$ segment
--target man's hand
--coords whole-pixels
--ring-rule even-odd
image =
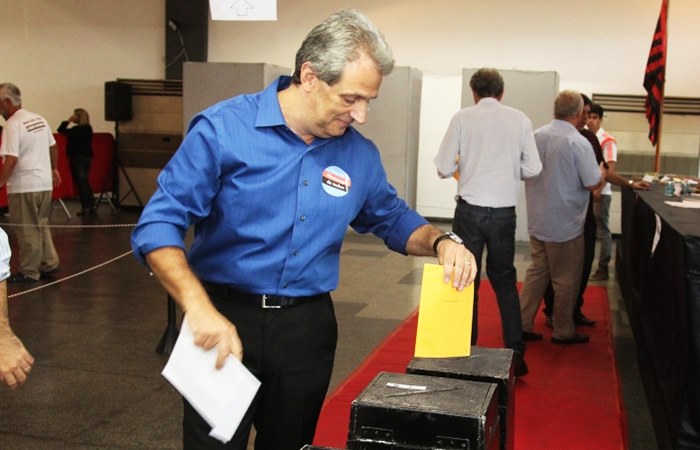
[[[452,282],[453,287],[460,291],[473,282],[476,277],[478,269],[473,254],[462,245],[455,242],[449,239],[444,239],[438,245],[438,260],[439,264],[443,265],[444,281],[446,283]]]
[[[56,187],[60,186],[62,180],[59,172],[58,169],[53,169],[52,172],[52,182],[54,187]]]
[[[444,265],[444,280],[446,284],[452,280],[453,286],[460,291],[473,282],[478,272],[474,256],[462,245],[450,239],[443,239],[437,245],[436,250],[439,264]],[[406,246],[406,250],[408,254],[419,256],[435,256],[434,243],[443,234],[442,230],[434,226],[427,224],[417,228],[409,237]]]
[[[9,387],[14,389],[25,382],[34,363],[34,359],[26,349],[21,341],[14,334],[9,328],[3,328],[0,332],[0,379]]]
[[[216,368],[218,369],[222,368],[228,355],[231,354],[242,362],[243,352],[242,344],[236,329],[234,325],[230,322],[213,307],[204,306],[204,307],[191,308],[186,314],[188,323],[193,332],[195,338],[194,343],[207,351],[217,346],[218,354]]]
[[[643,180],[639,180],[632,183],[630,186],[632,189],[639,190],[648,190],[651,184]]]
[[[180,305],[186,316],[195,338],[195,345],[207,350],[217,347],[218,353],[216,369],[223,367],[226,357],[230,354],[242,361],[243,353],[243,347],[235,326],[216,309],[202,285],[192,271],[187,262],[183,250],[176,247],[162,247],[147,254],[146,259],[152,271],[174,300]]]

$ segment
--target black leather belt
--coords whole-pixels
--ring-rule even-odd
[[[457,200],[458,203],[473,208],[477,208],[493,210],[506,210],[508,209],[515,210],[515,206],[509,207],[486,207],[475,205],[470,204],[460,197],[458,197]]]
[[[205,289],[209,294],[217,298],[235,301],[243,301],[256,304],[265,309],[276,309],[295,306],[300,304],[323,299],[329,297],[328,293],[321,294],[310,296],[290,297],[273,295],[259,294],[253,294],[239,291],[227,285],[208,282],[202,282]]]

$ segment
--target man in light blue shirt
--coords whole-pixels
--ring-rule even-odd
[[[261,388],[227,449],[246,450],[251,425],[256,426],[256,450],[297,450],[312,441],[318,417],[330,380],[337,337],[337,326],[329,292],[337,288],[339,253],[348,225],[361,233],[374,232],[391,249],[404,254],[435,255],[444,267],[444,279],[460,290],[473,281],[477,272],[474,258],[454,235],[444,234],[406,206],[387,180],[376,146],[350,126],[366,122],[369,101],[377,97],[383,76],[391,72],[394,61],[384,37],[364,15],[355,11],[340,11],[313,29],[298,50],[293,77],[281,77],[260,93],[240,96],[215,105],[195,117],[181,146],[158,178],[159,187],[145,208],[131,239],[136,257],[147,264],[183,310],[200,347],[218,350],[217,368],[232,353],[261,381]],[[184,425],[184,448],[225,448],[208,435],[210,427],[185,400]],[[183,235],[192,224],[195,229],[195,239],[186,256]]]
[[[576,333],[573,316],[583,265],[583,234],[584,222],[591,192],[604,184],[606,172],[602,164],[598,166],[590,143],[578,131],[577,126],[584,112],[582,96],[577,91],[566,90],[559,93],[555,101],[553,121],[535,131],[535,138],[543,169],[539,176],[525,181],[528,222],[528,231],[530,236],[532,263],[528,268],[520,296],[523,336],[527,340],[541,339],[542,335],[534,332],[533,325],[534,318],[550,279],[554,290],[553,332],[552,342],[560,344],[588,343],[589,336]]]

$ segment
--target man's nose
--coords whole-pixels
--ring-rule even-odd
[[[350,112],[350,116],[351,116],[353,120],[359,124],[364,124],[366,121],[369,109],[369,105],[368,102],[362,101],[357,101],[353,106]]]

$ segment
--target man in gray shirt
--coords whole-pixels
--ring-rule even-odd
[[[533,331],[533,321],[550,278],[554,289],[553,333],[552,342],[560,344],[584,343],[589,341],[589,336],[577,334],[573,320],[573,314],[582,271],[584,247],[583,242],[583,230],[590,192],[603,185],[606,173],[602,164],[598,166],[590,143],[581,135],[576,127],[583,113],[583,101],[579,92],[566,90],[559,93],[555,101],[553,121],[535,131],[535,139],[543,168],[539,177],[525,181],[528,221],[532,262],[528,268],[520,298],[522,319],[523,340],[542,340],[542,335]]]
[[[537,176],[542,168],[533,136],[531,122],[524,113],[500,103],[504,90],[504,80],[496,69],[482,68],[475,72],[470,80],[475,105],[461,110],[452,119],[435,160],[439,176],[443,178],[452,177],[459,171],[457,204],[453,222],[453,231],[462,238],[467,248],[474,254],[478,267],[475,289],[472,328],[472,344],[477,344],[478,292],[484,246],[488,249],[486,271],[495,291],[500,312],[505,346],[514,350],[514,366],[517,377],[527,374],[527,367],[524,361],[519,297],[516,286],[517,278],[514,263],[516,218],[515,207],[522,178]]]

